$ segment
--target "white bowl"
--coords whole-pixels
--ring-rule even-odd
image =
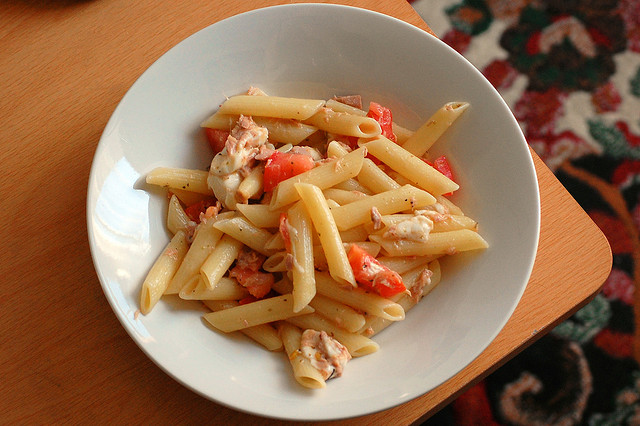
[[[284,419],[327,420],[363,415],[392,407],[422,395],[458,373],[487,347],[510,317],[527,284],[536,252],[539,230],[539,197],[535,171],[527,144],[511,112],[495,90],[472,65],[438,39],[402,21],[366,10],[335,5],[301,4],[260,9],[226,19],[200,31],[175,46],[150,67],[130,89],[112,115],[98,145],[89,182],[87,210],[90,247],[103,291],[123,326],[138,345],[162,369],[188,388],[214,401],[242,411]],[[222,336],[203,325],[200,305],[165,297],[148,316],[137,316],[139,288],[149,268],[169,239],[165,226],[166,198],[144,185],[144,175],[158,165],[206,169],[212,157],[198,125],[227,97],[254,85],[273,95],[328,98],[334,95],[358,93],[391,108],[398,124],[415,129],[446,101],[469,101],[471,106],[437,146],[439,151],[448,154],[462,189],[452,199],[480,223],[480,231],[492,247],[481,253],[463,255],[444,263],[443,282],[401,321],[376,336],[381,351],[349,362],[344,377],[330,381],[326,389],[314,392],[301,388],[292,377],[283,353],[269,353],[243,337]]]

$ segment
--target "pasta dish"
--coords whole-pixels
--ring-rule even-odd
[[[289,98],[268,95],[254,87],[244,94],[230,97],[201,125],[214,154],[208,170],[157,167],[146,176],[146,183],[167,188],[169,205],[166,223],[172,237],[151,268],[141,287],[140,312],[148,315],[163,295],[177,295],[183,299],[201,301],[212,311],[203,315],[208,324],[221,333],[242,332],[269,351],[282,351],[292,368],[293,377],[307,388],[324,388],[328,379],[342,376],[348,361],[380,350],[372,336],[399,320],[441,282],[440,258],[489,247],[478,232],[478,224],[448,198],[460,188],[446,156],[432,157],[428,150],[469,106],[466,102],[449,102],[437,110],[414,132],[394,123],[391,110],[373,101],[364,110],[360,95],[338,96],[328,100]]]

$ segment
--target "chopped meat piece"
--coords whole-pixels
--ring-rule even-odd
[[[272,274],[259,271],[266,257],[251,249],[245,248],[240,252],[235,266],[229,272],[230,278],[236,278],[239,283],[248,290],[251,295],[259,299],[268,294],[271,289],[274,282],[274,278]]]
[[[328,335],[325,331],[317,331],[312,329],[308,329],[303,332],[301,339],[301,345],[300,349],[303,355],[310,360],[312,366],[320,372],[325,380],[335,377],[340,377],[346,364],[352,357],[344,345]]]
[[[370,213],[371,215],[371,219],[373,223],[373,228],[374,230],[378,230],[382,229],[383,226],[382,221],[382,217],[380,213],[377,208],[373,206]]]
[[[244,176],[250,171],[255,156],[260,152],[260,148],[267,142],[268,132],[266,128],[256,125],[250,117],[241,115],[236,125],[226,140],[224,149],[214,156],[212,161],[207,182],[217,199],[228,209],[235,209],[236,201],[236,192]]]
[[[335,96],[333,99],[341,103],[360,109],[362,109],[362,99],[360,95],[348,95],[344,96]]]
[[[431,283],[431,277],[434,273],[430,270],[426,268],[420,273],[414,284],[410,289],[412,299],[417,303],[422,297],[424,288]]]
[[[323,159],[323,157],[318,150],[312,147],[308,146],[294,146],[289,152],[296,154],[306,155],[310,157],[315,161],[319,161]]]

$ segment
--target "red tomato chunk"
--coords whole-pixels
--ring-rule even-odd
[[[374,291],[383,297],[390,297],[407,290],[399,274],[383,265],[363,249],[354,243],[350,249],[348,255],[348,259],[356,280],[358,284],[370,290]]]
[[[276,151],[267,159],[265,166],[263,186],[265,192],[271,192],[280,182],[302,173],[313,168],[315,164],[313,160],[310,156],[302,154],[284,153]]]
[[[229,131],[217,129],[205,128],[205,133],[210,146],[214,150],[214,155],[218,153],[224,149],[227,139],[230,134]]]
[[[397,136],[393,133],[392,124],[393,122],[391,110],[379,104],[374,102],[370,102],[369,112],[368,110],[367,116],[376,120],[380,124],[382,131],[382,135],[397,144]]]

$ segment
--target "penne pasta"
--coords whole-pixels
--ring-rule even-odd
[[[394,122],[392,125],[392,128],[393,132],[396,136],[397,142],[401,145],[403,145],[414,133],[414,132],[403,127],[399,125]]]
[[[236,209],[238,205],[243,205],[250,199],[254,198],[262,193],[263,187],[264,166],[257,166],[243,179],[238,188],[236,193],[238,198],[243,202],[236,204]]]
[[[288,211],[288,221],[292,229],[295,229],[295,233],[290,234],[293,263],[292,275],[293,287],[292,293],[294,302],[293,307],[293,312],[300,312],[312,300],[316,293],[313,261],[312,224],[307,211],[301,203],[298,203]]]
[[[310,125],[304,124],[298,121],[265,117],[253,117],[255,123],[268,129],[269,135],[269,139],[273,142],[277,142],[285,144],[297,145],[304,141],[314,133],[318,131],[318,128]]]
[[[454,231],[435,233],[430,234],[427,242],[422,242],[403,240],[387,240],[377,235],[371,235],[370,239],[380,244],[383,249],[392,256],[415,256],[438,255],[451,255],[460,252],[474,250],[484,249],[488,247],[488,243],[476,232],[466,229],[461,229]]]
[[[458,190],[459,186],[420,158],[412,154],[383,136],[362,144],[370,153],[402,176],[409,180],[413,184],[435,195],[440,195]]]
[[[187,206],[192,205],[205,200],[209,198],[209,195],[201,194],[181,189],[175,188],[171,188],[170,192],[177,197],[182,204]]]
[[[240,252],[242,246],[241,242],[228,235],[223,235],[210,254],[203,263],[200,269],[200,273],[207,287],[213,289],[218,282],[224,275],[232,264],[237,258]]]
[[[163,187],[180,189],[207,195],[213,195],[212,190],[208,187],[207,180],[208,174],[206,171],[186,169],[159,167],[148,173],[146,177],[146,183]]]
[[[423,156],[436,141],[469,106],[467,102],[449,102],[444,105],[435,113],[410,137],[405,141],[402,147],[409,152],[418,157]]]
[[[406,184],[399,189],[388,191],[378,194],[332,209],[331,212],[336,222],[338,229],[343,231],[372,221],[372,210],[374,206],[381,215],[389,214],[411,209],[427,206],[435,202],[435,198],[429,193]]]
[[[367,194],[359,191],[350,191],[334,188],[329,188],[322,191],[326,199],[331,199],[335,201],[340,205],[347,204],[354,201],[367,197]]]
[[[273,254],[266,259],[262,266],[263,269],[268,272],[285,272],[288,270],[287,265],[287,255],[292,256],[284,251],[282,251]],[[315,257],[314,260],[315,263]]]
[[[334,99],[330,99],[326,101],[325,106],[336,112],[346,113],[354,115],[362,116],[366,116],[366,111],[344,103],[338,101]]]
[[[184,286],[190,278],[198,275],[201,267],[214,249],[217,243],[224,233],[213,227],[215,220],[207,220],[198,227],[193,240],[184,258],[166,290],[164,294],[177,294]]]
[[[334,189],[349,191],[356,191],[361,192],[367,195],[371,195],[372,193],[368,188],[361,184],[356,178],[351,178],[336,184],[331,187]],[[362,163],[364,165],[364,159]]]
[[[372,138],[381,134],[381,129],[379,123],[373,118],[334,111],[328,108],[321,108],[312,116],[303,122],[316,127],[319,129],[329,132],[353,137],[364,138]]]
[[[173,234],[177,233],[179,230],[186,231],[190,224],[195,225],[189,218],[186,214],[180,203],[179,199],[173,194],[170,199],[168,207],[167,220],[167,229]]]
[[[218,111],[210,116],[202,122],[200,126],[205,128],[209,128],[223,130],[229,130],[233,128],[238,119],[238,115],[224,114]]]
[[[315,389],[327,387],[325,381],[318,369],[312,366],[310,361],[307,357],[303,356],[300,350],[302,331],[294,325],[285,322],[278,324],[278,329],[284,348],[293,370],[294,377],[298,383],[307,388]]]
[[[306,120],[319,111],[326,101],[320,100],[289,98],[270,96],[237,95],[229,98],[219,107],[219,112],[223,114],[241,114],[253,116],[267,117],[287,119]]]
[[[354,333],[359,331],[364,325],[366,317],[352,308],[336,300],[320,295],[316,295],[310,303],[310,306],[315,309],[316,313],[329,320],[336,325],[346,330]],[[290,293],[292,288],[291,282],[284,279],[274,284],[273,289],[281,294]]]
[[[366,158],[363,162],[362,169],[358,175],[357,179],[373,193],[380,193],[401,188],[400,184],[387,174],[370,159]]]
[[[279,351],[283,349],[283,343],[278,332],[269,324],[263,324],[245,328],[239,331],[263,346],[270,351]],[[238,306],[238,302],[234,301],[212,301],[206,300],[202,302],[213,312]]]
[[[386,266],[395,271],[401,275],[413,269],[433,261],[435,256],[422,256],[400,257],[396,257],[384,256],[377,259],[377,260]]]
[[[213,288],[209,288],[205,283],[202,276],[196,275],[187,281],[187,283],[178,293],[180,298],[186,300],[239,300],[249,295],[248,290],[240,285],[235,279],[224,277],[220,278]]]
[[[433,220],[433,233],[452,231],[462,229],[467,229],[476,231],[478,225],[476,221],[467,216],[451,215],[443,215],[437,214]],[[406,220],[410,220],[416,216],[416,214],[396,214],[392,215],[385,215],[381,216],[381,222],[387,227],[393,226]],[[426,217],[430,217],[428,214]]]
[[[375,342],[368,338],[359,334],[349,332],[335,325],[322,316],[315,314],[297,316],[288,318],[287,322],[303,329],[311,329],[320,331],[324,331],[335,337],[341,343],[346,347],[353,358],[367,355],[375,352],[379,350],[379,345]]]
[[[303,315],[315,312],[312,307],[306,306],[298,312],[293,312],[293,298],[291,294],[286,294],[269,298],[219,311],[206,314],[202,317],[217,329],[226,333],[244,329],[261,324],[265,324],[290,318],[299,315]]]
[[[316,272],[316,287],[318,294],[340,301],[345,304],[368,314],[378,316],[393,321],[399,321],[404,319],[405,314],[403,309],[397,304],[388,299],[382,297],[372,293],[365,292],[360,289],[346,289],[341,286],[326,273]]]
[[[398,297],[396,302],[404,308],[406,312],[410,310],[424,297],[430,292],[440,283],[441,273],[439,262],[436,260],[428,264],[426,269],[430,272],[430,276],[419,297],[414,297],[410,295],[403,294]],[[369,316],[366,320],[364,325],[361,329],[362,334],[368,337],[375,335],[393,323],[393,322],[379,317]],[[403,275],[403,281],[413,284],[424,272],[425,266],[421,266]]]
[[[365,158],[361,169],[357,177],[357,181],[373,193],[378,193],[400,188],[401,185],[388,175],[381,169],[369,158]],[[346,147],[334,141],[329,143],[327,151],[328,156],[342,157],[348,153]],[[368,191],[358,191],[366,194]]]
[[[242,217],[234,217],[234,218],[219,220],[213,226],[226,234],[231,236],[240,242],[257,251],[267,256],[271,254],[270,250],[265,250],[266,243],[272,238],[272,234],[265,230],[257,227]]]
[[[142,285],[142,289],[140,295],[140,312],[145,315],[149,313],[158,302],[178,268],[182,259],[186,254],[188,246],[184,232],[178,231],[173,237],[161,254],[154,263],[146,277]]]
[[[277,228],[279,225],[280,215],[284,210],[271,210],[268,204],[238,204],[236,209],[254,225],[259,228]]]
[[[317,232],[328,264],[329,272],[334,279],[340,283],[345,284],[349,284],[354,287],[356,286],[354,275],[346,255],[340,235],[332,214],[320,189],[316,186],[309,184],[297,183],[295,187],[299,194],[305,208],[310,217]]]

